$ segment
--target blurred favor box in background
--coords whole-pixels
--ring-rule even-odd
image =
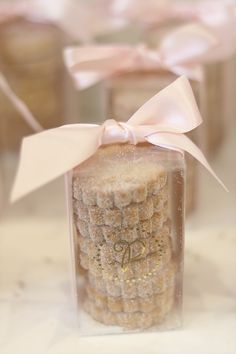
[[[51,128],[62,124],[65,113],[64,95],[65,83],[65,74],[62,61],[63,35],[57,26],[49,22],[32,21],[22,17],[19,17],[5,22],[0,25],[0,50],[1,54],[0,63],[0,69],[14,93],[25,103],[42,127],[47,128]],[[13,179],[21,141],[24,136],[35,133],[32,129],[24,120],[10,101],[3,92],[0,92],[1,146],[1,162],[3,171],[2,173],[4,200],[8,196],[10,187]]]
[[[4,16],[4,12],[0,6],[0,16],[2,11],[3,18],[0,22],[0,70],[14,94],[22,101],[44,129],[54,128],[67,122],[73,121],[74,116],[78,115],[77,93],[65,68],[63,62],[63,49],[66,44],[73,42],[59,22],[51,21],[45,16],[38,14],[35,10],[15,15],[14,8],[8,5],[8,16]],[[15,106],[3,90],[0,90],[0,143],[1,149],[0,153],[1,165],[1,194],[2,204],[6,205],[7,198],[16,168],[16,163],[22,138],[35,132],[27,123]]]
[[[61,52],[64,44],[63,35],[59,28],[55,25],[50,23],[34,22],[23,18],[19,18],[5,23],[0,26],[0,41],[1,59],[0,66],[1,70],[7,79],[11,87],[21,100],[22,99],[29,108],[33,114],[44,128],[51,128],[57,126],[62,123],[65,115],[64,96],[64,72]],[[1,115],[6,122],[6,127],[5,134],[7,137],[7,144],[10,149],[18,148],[22,137],[31,133],[31,129],[26,124],[22,124],[22,119],[17,113],[15,109],[10,102],[6,99],[5,95],[1,94],[0,99],[0,109]]]

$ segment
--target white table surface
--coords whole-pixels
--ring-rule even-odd
[[[236,354],[236,177],[235,158],[236,144],[233,134],[221,151],[214,165],[215,169],[224,180],[232,192],[226,194],[207,173],[202,172],[198,211],[190,217],[187,223],[186,238],[184,302],[184,324],[181,330],[157,333],[91,337],[80,337],[70,296],[70,279],[68,261],[69,250],[67,232],[67,224],[63,202],[63,181],[58,181],[35,193],[13,207],[0,221],[0,354],[93,354],[97,353],[108,354],[128,353],[147,354]],[[51,199],[45,197],[49,196],[54,195]]]

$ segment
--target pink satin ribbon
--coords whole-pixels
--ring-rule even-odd
[[[78,89],[85,89],[101,80],[126,72],[137,70],[167,70],[179,76],[184,75],[191,79],[200,81],[202,78],[202,69],[199,63],[207,54],[219,44],[213,34],[202,26],[192,24],[180,30],[182,31],[177,30],[164,37],[157,49],[152,50],[143,45],[135,46],[117,46],[112,45],[102,46],[84,46],[67,48],[64,53],[64,57],[65,63]]]
[[[101,126],[93,124],[81,124],[67,125],[57,128],[49,130],[24,138],[22,146],[20,162],[14,186],[12,191],[11,200],[15,201],[32,191],[44,185],[69,171],[93,155],[101,145],[117,143],[125,143],[136,144],[140,142],[148,142],[154,145],[170,149],[177,150],[181,152],[186,151],[196,158],[217,180],[226,190],[226,188],[216,175],[209,165],[201,150],[184,134],[194,129],[202,123],[201,117],[195,101],[191,87],[188,81],[185,77],[181,77],[156,95],[144,104],[126,123],[118,122],[114,120],[107,120]]]

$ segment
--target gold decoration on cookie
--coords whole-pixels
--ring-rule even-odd
[[[141,240],[136,240],[132,242],[124,241],[126,240],[123,240],[116,242],[113,247],[114,251],[119,253],[123,252],[122,260],[121,263],[117,261],[116,262],[122,265],[121,266],[121,267],[124,272],[128,270],[128,264],[137,261],[141,259],[146,250],[146,245],[145,241]],[[135,254],[134,247],[132,246],[137,245],[141,246],[140,247],[140,251],[139,252]]]

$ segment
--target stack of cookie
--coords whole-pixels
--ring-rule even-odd
[[[152,147],[145,145],[136,146],[124,144],[125,145],[112,145],[100,148],[94,156],[74,170],[73,185],[73,207],[76,232],[77,250],[79,254],[78,261],[84,270],[85,286],[87,295],[84,304],[85,309],[94,319],[105,324],[121,326],[125,328],[146,328],[162,322],[170,312],[173,306],[174,300],[176,268],[173,259],[171,235],[171,224],[169,218],[169,204],[168,173],[164,164],[159,163]]]
[[[44,128],[52,128],[61,124],[63,116],[63,101],[64,71],[62,58],[63,38],[62,33],[57,26],[48,22],[32,21],[19,17],[4,23],[0,25],[0,49],[1,53],[0,64],[0,69],[6,77],[11,87],[15,92],[27,105],[31,111]],[[11,149],[18,146],[22,137],[32,132],[27,125],[22,123],[22,119],[3,94],[0,94],[0,108],[1,116],[4,117],[8,125],[7,129],[8,145]]]

